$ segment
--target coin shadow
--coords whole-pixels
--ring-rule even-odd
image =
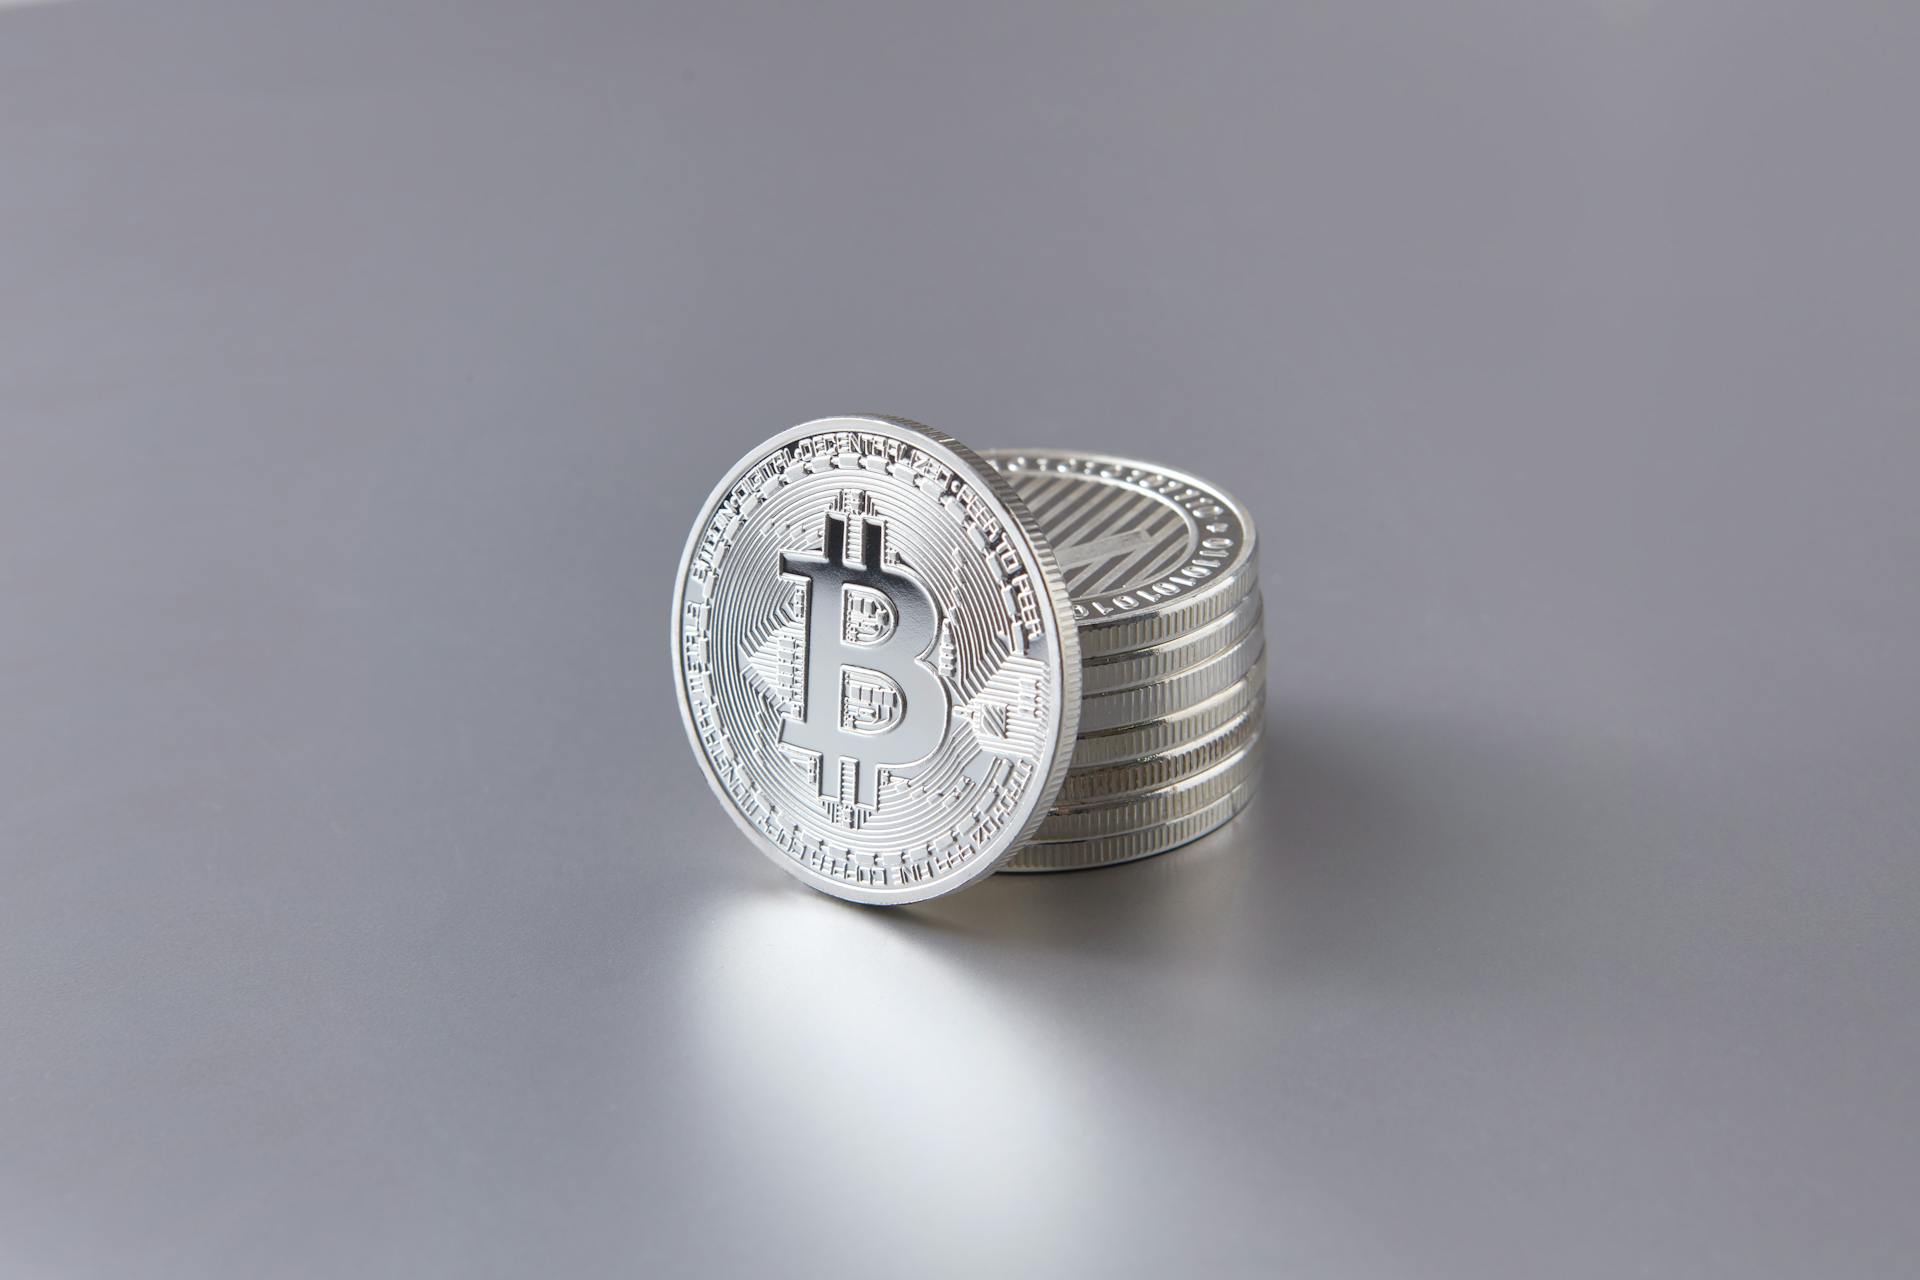
[[[1615,892],[1602,869],[1620,858],[1620,820],[1596,822],[1595,814],[1628,813],[1634,826],[1655,831],[1680,802],[1661,762],[1628,741],[1562,734],[1548,725],[1502,723],[1467,709],[1430,714],[1323,704],[1269,707],[1259,791],[1247,810],[1218,832],[1167,854],[1112,868],[1034,876],[999,875],[969,892],[887,914],[890,930],[959,957],[1006,950],[1046,965],[1077,957],[1146,973],[1172,965],[1269,983],[1336,973],[1373,982],[1485,994],[1488,982],[1525,983],[1540,973],[1588,964],[1612,943],[1591,933],[1588,895]],[[1488,954],[1525,958],[1488,970]]]
[[[1176,850],[1114,867],[1061,872],[1000,874],[968,892],[885,913],[890,928],[928,940],[965,939],[1039,953],[1071,952],[1110,961],[1141,960],[1218,945],[1230,934],[1271,927],[1259,918],[1268,908],[1284,902],[1288,916],[1311,905],[1300,901],[1301,874],[1329,838],[1373,875],[1385,864],[1415,857],[1419,842],[1418,817],[1394,801],[1390,776],[1355,748],[1355,735],[1324,716],[1292,719],[1270,708],[1257,793],[1247,808],[1219,830]]]

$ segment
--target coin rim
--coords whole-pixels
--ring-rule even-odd
[[[942,896],[980,882],[1012,857],[1050,812],[1071,761],[1078,730],[1081,666],[1078,631],[1053,549],[1022,499],[999,472],[959,440],[925,424],[892,415],[848,414],[811,419],[772,436],[731,464],[700,506],[679,561],[674,581],[669,655],[680,716],[702,774],[734,822],[772,862],[809,887],[844,900],[871,905],[904,905]],[[994,513],[1023,548],[1022,564],[1038,579],[1042,605],[1058,643],[1048,646],[1048,662],[1059,688],[1057,728],[1046,744],[1051,754],[1018,825],[1003,827],[998,851],[980,856],[959,872],[926,883],[887,888],[851,884],[815,873],[766,836],[742,811],[715,771],[694,721],[683,668],[682,621],[688,572],[714,510],[742,473],[770,453],[807,437],[834,432],[857,432],[891,437],[928,451],[992,500]]]
[[[1076,740],[1074,770],[1102,768],[1132,760],[1145,759],[1188,744],[1214,731],[1243,712],[1256,700],[1264,700],[1267,676],[1264,662],[1219,693],[1155,721],[1084,733]],[[1098,750],[1083,765],[1080,761],[1080,749],[1091,745]],[[1247,700],[1232,711],[1222,711],[1242,698]]]
[[[1209,806],[1161,826],[1117,835],[1075,840],[1029,842],[1015,859],[1001,868],[1001,874],[1032,875],[1090,870],[1123,865],[1170,852],[1194,843],[1226,826],[1252,803],[1258,791],[1257,773]]]
[[[1051,843],[1104,837],[1151,829],[1191,816],[1252,777],[1258,769],[1264,743],[1264,724],[1249,741],[1224,758],[1179,781],[1134,794],[1081,802],[1051,810],[1036,843]]]
[[[1116,693],[1165,681],[1218,656],[1257,631],[1264,633],[1264,599],[1257,589],[1228,612],[1181,637],[1160,644],[1118,654],[1083,658],[1082,697]]]
[[[1263,631],[1252,632],[1208,659],[1159,680],[1104,693],[1084,695],[1080,721],[1087,725],[1089,732],[1100,732],[1170,718],[1228,689],[1265,660],[1266,639]],[[1223,671],[1233,673],[1224,678],[1216,673]]]
[[[1056,811],[1129,798],[1187,780],[1240,752],[1259,737],[1264,726],[1264,694],[1256,696],[1252,704],[1213,730],[1163,752],[1137,759],[1080,769],[1070,767],[1056,802]]]

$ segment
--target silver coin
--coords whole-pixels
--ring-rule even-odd
[[[1264,660],[1264,636],[1257,631],[1207,661],[1151,684],[1082,698],[1079,722],[1084,733],[1156,721],[1187,709],[1233,685]]]
[[[1175,640],[1148,648],[1083,661],[1082,696],[1158,682],[1210,659],[1259,630],[1263,624],[1263,602],[1257,589],[1227,614]]]
[[[1256,792],[1257,778],[1251,778],[1204,809],[1163,825],[1116,836],[1075,841],[1031,842],[1001,868],[1001,872],[1032,873],[1086,869],[1122,864],[1166,852],[1193,842],[1221,827],[1245,808]]]
[[[749,453],[717,486],[696,521],[676,578],[672,625],[675,681],[686,729],[708,781],[736,821],[777,865],[818,890],[859,902],[906,904],[975,883],[1012,854],[1046,814],[1061,784],[1075,740],[1080,670],[1075,627],[1047,544],[1001,477],[958,442],[924,426],[896,419],[860,416],[818,420],[782,433]]]
[[[1076,744],[1071,768],[1078,770],[1151,757],[1201,738],[1246,712],[1250,706],[1263,704],[1265,681],[1265,665],[1256,665],[1246,676],[1223,691],[1180,712],[1142,724],[1080,734]]]
[[[1081,840],[1120,835],[1163,825],[1188,817],[1213,803],[1255,775],[1260,753],[1259,733],[1239,751],[1202,772],[1179,782],[1136,795],[1086,804],[1056,807],[1035,830],[1034,838],[1041,841]]]
[[[1053,546],[1081,631],[1082,653],[1093,658],[1168,642],[1229,612],[1254,589],[1257,578],[1255,528],[1248,512],[1218,487],[1176,470],[1101,455],[1057,450],[993,450],[982,455],[1008,478]]]
[[[1064,807],[1115,800],[1183,781],[1234,756],[1260,734],[1264,717],[1264,697],[1257,697],[1248,709],[1219,728],[1192,741],[1153,756],[1092,768],[1070,768],[1056,802],[1056,814]]]

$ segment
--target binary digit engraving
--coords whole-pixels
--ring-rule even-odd
[[[838,804],[870,809],[877,807],[880,770],[898,771],[931,755],[945,735],[949,701],[939,674],[921,658],[938,640],[938,611],[927,586],[902,566],[884,564],[885,524],[859,513],[827,512],[824,518],[823,553],[781,552],[780,572],[804,578],[807,645],[802,714],[784,718],[778,741],[818,757],[819,792]],[[860,556],[850,562],[846,553],[850,523],[859,530]]]

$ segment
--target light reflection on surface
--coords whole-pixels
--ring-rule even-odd
[[[738,1148],[726,1162],[750,1181],[742,1194],[791,1202],[795,1214],[845,1211],[877,1249],[923,1242],[930,1223],[984,1214],[994,1233],[1034,1239],[1098,1183],[1101,1123],[1087,1108],[1083,1084],[1093,1065],[1005,987],[970,972],[941,949],[864,911],[795,890],[728,903],[713,917],[700,944],[693,1041],[716,1114],[715,1141]],[[964,1236],[951,1246],[986,1263],[998,1250],[991,1237]]]
[[[731,896],[710,910],[694,943],[686,1015],[708,1156],[741,1182],[740,1193],[797,1231],[816,1230],[821,1198],[843,1207],[876,1248],[924,1246],[929,1224],[981,1214],[990,1231],[962,1233],[946,1244],[956,1264],[1004,1266],[1015,1240],[1023,1266],[1072,1261],[1034,1257],[1035,1241],[1062,1248],[1076,1219],[1094,1222],[1115,1202],[1139,1196],[1139,1167],[1138,1134],[1126,1130],[1142,1074],[1163,1079],[1169,1067],[1192,1066],[1217,1051],[1201,1041],[1140,1043],[1114,1009],[1074,996],[1122,980],[1143,1000],[1160,1002],[1218,951],[1239,913],[1233,908],[1259,850],[1260,826],[1247,814],[1225,831],[1173,855],[1099,872],[996,877],[963,895],[901,910],[860,909],[781,883]]]

